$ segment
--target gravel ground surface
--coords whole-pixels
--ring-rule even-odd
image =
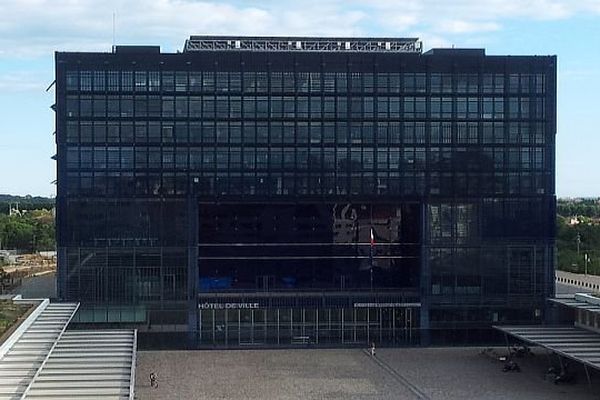
[[[21,294],[25,298],[56,298],[56,275],[53,271],[52,273],[47,273],[36,276],[23,279],[21,286],[18,287],[12,290],[12,294]]]
[[[578,383],[571,385],[555,385],[544,378],[544,372],[548,367],[548,358],[543,353],[517,360],[523,372],[502,373],[503,364],[489,357],[480,354],[480,348],[415,348],[411,349],[377,349],[376,361],[360,349],[239,350],[191,351],[138,351],[136,378],[136,399],[351,399],[418,399],[445,400],[485,399],[496,400],[531,399],[550,400],[559,399],[578,400],[597,399],[600,392],[600,377],[592,375],[593,387],[589,388],[583,371],[578,371]],[[148,376],[153,371],[158,375],[159,388],[150,388]],[[496,349],[502,353],[505,349]]]

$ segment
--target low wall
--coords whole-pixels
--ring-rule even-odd
[[[600,276],[592,275],[578,274],[562,271],[556,270],[556,282],[559,283],[566,284],[582,288],[583,289],[600,292]]]

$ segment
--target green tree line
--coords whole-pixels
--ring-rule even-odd
[[[0,214],[9,214],[9,205],[12,205],[12,208],[16,208],[18,203],[18,210],[33,210],[42,209],[51,210],[54,206],[55,200],[51,198],[36,196],[17,196],[2,194],[0,194]]]
[[[580,273],[586,272],[586,253],[588,257],[587,266],[587,273],[591,274],[600,275],[600,224],[582,223],[575,225],[568,225],[569,217],[564,217],[559,215],[557,218],[557,237],[558,263],[557,268],[563,270]]]
[[[588,199],[558,199],[557,204],[557,214],[564,217],[579,216],[593,218],[600,218],[600,199],[590,198]]]
[[[29,211],[20,215],[14,215],[0,214],[0,246],[4,249],[17,249],[27,251],[34,251],[55,250],[55,244],[54,217],[51,210],[41,209]]]

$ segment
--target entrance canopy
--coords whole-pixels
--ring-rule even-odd
[[[600,370],[600,334],[590,331],[572,326],[537,326],[494,326],[494,328],[531,345],[543,347],[559,355],[573,360],[587,366]]]

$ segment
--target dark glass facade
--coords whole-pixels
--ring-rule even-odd
[[[57,128],[59,296],[83,302],[78,322],[132,324],[147,332],[182,332],[192,346],[228,345],[363,344],[374,340],[385,345],[485,341],[491,324],[499,322],[542,322],[545,298],[553,294],[554,248],[554,156],[556,125],[556,56],[486,56],[482,50],[436,49],[428,52],[374,51],[204,50],[165,55],[152,47],[119,47],[112,53],[56,53],[56,124]]]

